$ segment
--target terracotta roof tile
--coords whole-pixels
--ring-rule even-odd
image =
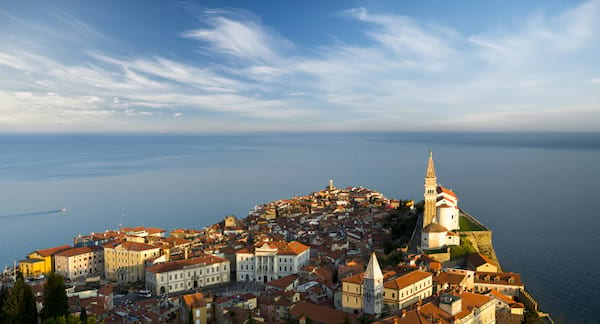
[[[199,307],[206,306],[206,303],[205,303],[203,294],[200,292],[191,294],[185,295],[183,295],[182,298],[187,307],[191,309],[191,308],[195,308]]]
[[[431,273],[418,270],[412,272],[394,279],[388,281],[384,283],[384,288],[398,289],[402,289],[408,286],[417,282],[433,276]]]
[[[65,250],[71,248],[71,246],[67,245],[63,245],[61,246],[45,249],[33,251],[44,257],[51,256],[63,250]]]

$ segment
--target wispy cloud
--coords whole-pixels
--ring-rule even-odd
[[[258,19],[248,12],[237,10],[215,10],[206,10],[204,16],[206,19],[207,28],[203,28],[191,30],[182,33],[182,37],[198,40],[207,44],[207,51],[228,55],[234,58],[247,60],[255,62],[268,62],[279,58],[283,51],[293,49],[294,45],[276,32],[262,25]]]
[[[238,130],[399,129],[531,129],[600,130],[598,125],[589,121],[598,117],[597,72],[586,68],[596,60],[600,51],[600,1],[592,0],[555,15],[535,13],[520,26],[507,27],[503,30],[484,30],[466,34],[452,28],[401,15],[372,12],[364,8],[349,9],[331,19],[348,19],[363,31],[364,40],[342,39],[316,47],[305,48],[289,39],[250,12],[231,9],[204,10],[199,20],[202,25],[173,35],[192,45],[196,52],[181,56],[159,51],[148,54],[119,54],[110,46],[97,46],[118,41],[118,37],[107,35],[99,29],[65,12],[58,11],[53,16],[64,29],[76,30],[79,47],[75,48],[56,25],[45,33],[46,41],[33,44],[5,42],[0,52],[0,128],[12,130],[26,129],[107,130],[106,121],[118,128],[142,130],[173,127],[188,131],[234,128]],[[30,30],[43,30],[43,26],[0,11],[3,16],[17,24],[32,23]],[[57,49],[69,43],[78,60],[64,60]],[[88,43],[86,37],[104,41]],[[585,86],[569,87],[573,83]]]

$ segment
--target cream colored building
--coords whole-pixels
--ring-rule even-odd
[[[205,255],[188,259],[173,261],[154,265],[147,268],[145,278],[146,284],[146,288],[151,291],[154,295],[159,295],[211,286],[213,285],[227,283],[230,281],[230,261],[226,259],[211,255],[205,254]]]
[[[433,288],[432,281],[433,275],[428,272],[417,270],[402,276],[398,276],[394,271],[388,271],[383,274],[383,302],[390,311],[395,311],[413,304],[432,295]],[[364,282],[364,272],[342,280],[341,303],[343,311],[347,312],[358,313],[363,309],[365,295]]]
[[[382,319],[373,324],[392,324],[435,323],[469,324],[496,324],[495,302],[492,298],[482,295],[466,292],[454,295],[448,294],[443,294],[432,301],[420,307],[417,307],[407,312]]]
[[[146,260],[154,258],[160,255],[160,248],[148,244],[133,242],[121,242],[117,241],[108,243],[104,245],[104,268],[106,279],[115,280],[121,282],[132,282],[143,281],[145,277],[144,269]]]
[[[520,289],[524,289],[524,286],[518,273],[506,272],[475,272],[474,285],[474,290],[477,292],[484,293],[493,289],[505,295],[512,297],[518,297],[520,293]]]
[[[80,247],[67,249],[55,254],[55,272],[71,280],[80,277],[86,277],[92,275],[97,275],[104,272],[104,265],[103,248],[96,246],[92,246],[88,247]]]
[[[433,277],[432,273],[417,270],[407,274],[387,281],[384,285],[384,303],[389,307],[391,311],[395,311],[404,308],[432,295],[433,289],[432,281]]]

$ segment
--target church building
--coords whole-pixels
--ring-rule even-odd
[[[458,198],[456,194],[451,190],[438,185],[432,153],[430,150],[425,180],[423,223],[423,227],[421,231],[421,249],[438,249],[453,245],[460,245],[460,240],[459,234],[455,231],[459,230],[459,215]]]

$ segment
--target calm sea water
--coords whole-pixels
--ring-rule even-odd
[[[33,250],[71,243],[73,236],[125,226],[158,226],[169,230],[183,227],[200,228],[218,221],[228,214],[243,216],[257,204],[314,191],[326,186],[328,179],[334,179],[337,186],[363,186],[378,190],[392,198],[421,200],[428,150],[433,149],[439,182],[458,193],[461,206],[494,230],[494,243],[500,261],[507,270],[521,273],[527,288],[539,301],[543,309],[567,323],[599,323],[600,282],[595,280],[600,263],[600,219],[598,209],[600,170],[600,134],[502,134],[480,133],[312,133],[307,134],[276,134],[177,136],[169,135],[81,136],[0,135],[0,265],[11,264]],[[67,207],[68,213],[25,214],[55,210]]]

